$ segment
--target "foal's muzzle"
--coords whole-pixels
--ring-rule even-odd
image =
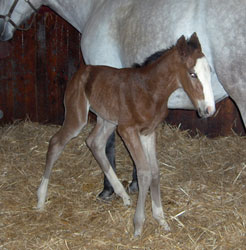
[[[203,107],[199,107],[198,109],[198,113],[201,118],[207,118],[212,116],[215,112],[215,108],[211,106],[203,105]]]

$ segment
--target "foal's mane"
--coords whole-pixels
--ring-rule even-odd
[[[135,63],[131,66],[134,68],[139,68],[144,67],[148,65],[153,63],[163,55],[173,47],[173,45],[171,48],[167,49],[163,49],[156,52],[146,58],[142,63],[138,64],[139,63]]]
[[[144,67],[153,63],[157,60],[163,55],[165,54],[174,47],[176,46],[174,45],[167,49],[163,49],[156,52],[146,58],[143,62],[139,64],[140,63],[134,63],[132,66],[132,68],[139,68]],[[198,47],[197,43],[194,42],[189,40],[185,40],[187,41],[187,44],[190,48],[192,50],[198,49]]]

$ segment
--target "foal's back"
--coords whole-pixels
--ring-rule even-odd
[[[127,113],[128,117],[131,117],[134,110],[138,109],[138,104],[149,98],[148,90],[145,86],[146,79],[144,75],[140,69],[128,68],[122,69],[118,69],[106,66],[93,66],[89,65],[85,67],[85,69],[80,71],[82,82],[83,80],[85,94],[90,104],[90,109],[103,118],[103,119],[118,123],[122,115]]]

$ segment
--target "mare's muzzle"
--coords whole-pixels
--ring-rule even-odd
[[[25,31],[29,29],[34,21],[35,16],[37,12],[38,11],[30,1],[31,0],[25,0],[25,1],[35,13],[31,22],[26,28],[20,28],[11,18],[13,12],[19,0],[15,0],[9,10],[8,14],[4,15],[0,15],[0,40],[5,41],[11,39],[13,35],[13,30],[11,33],[8,29],[8,24],[11,24],[15,29]]]
[[[7,24],[9,23],[4,20],[6,19],[0,19],[0,41],[6,41],[11,39],[13,35],[13,33],[9,31],[8,26]]]

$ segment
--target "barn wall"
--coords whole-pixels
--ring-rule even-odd
[[[17,31],[11,41],[5,42],[0,42],[0,108],[4,113],[4,117],[0,120],[0,124],[8,123],[18,119],[23,119],[28,115],[32,121],[37,121],[43,123],[52,123],[61,124],[64,117],[63,98],[66,82],[76,70],[77,66],[82,59],[80,51],[80,34],[70,25],[49,9],[43,6],[37,16],[34,24],[30,30],[23,32]],[[215,117],[207,119],[199,119],[195,111],[186,111],[182,110],[170,111],[167,119],[169,123],[177,125],[181,123],[181,127],[185,129],[198,129],[203,133],[210,136],[225,135],[231,133],[231,128],[239,134],[244,134],[242,123],[237,109],[231,100],[228,98],[217,105],[218,112]]]
[[[241,119],[240,114],[235,104],[230,98],[227,98],[216,104],[217,111],[214,116],[210,118],[204,119],[199,118],[195,111],[179,110],[174,110],[170,111],[167,118],[167,122],[174,125],[179,125],[183,129],[190,129],[194,132],[191,134],[196,134],[197,130],[198,130],[203,134],[210,136],[210,137],[223,136],[231,134],[235,132],[239,135],[245,135],[244,127]]]
[[[28,115],[32,121],[55,123],[62,123],[64,110],[62,103],[65,86],[67,81],[75,71],[81,59],[80,46],[80,34],[70,25],[50,10],[44,7],[39,11],[34,24],[30,30],[26,31],[16,31],[14,38],[10,41],[0,43],[0,108],[4,113],[4,117],[0,121],[2,123],[10,122],[16,119],[23,119]]]

